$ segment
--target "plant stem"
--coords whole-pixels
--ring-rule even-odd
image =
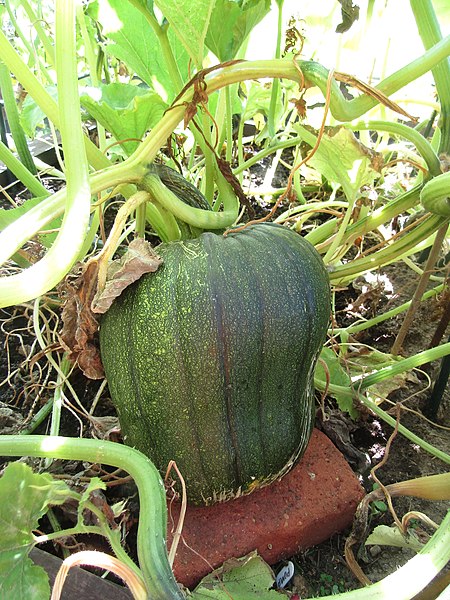
[[[208,95],[228,85],[249,79],[272,78],[284,78],[299,82],[299,74],[291,59],[273,59],[273,60],[241,62],[215,70],[205,76]],[[450,35],[424,54],[387,78],[375,88],[387,95],[391,95],[412,81],[424,74],[436,64],[445,58],[450,51]],[[153,129],[144,141],[128,160],[131,162],[143,160],[151,161],[168,136],[183,118],[185,108],[184,103],[192,100],[193,89],[191,85],[177,101],[176,105],[166,112],[158,127]],[[378,100],[364,94],[350,101],[346,100],[340,90],[337,82],[333,78],[331,86],[331,100],[330,109],[334,117],[341,121],[350,121],[360,116],[378,104]],[[305,80],[316,85],[326,94],[327,83],[329,71],[320,64],[310,61],[298,61],[298,65],[302,70]]]
[[[98,292],[102,292],[105,286],[107,278],[107,271],[109,262],[117,248],[120,238],[128,217],[131,213],[137,211],[139,207],[150,199],[149,195],[147,191],[138,191],[125,202],[119,210],[115,219],[113,227],[110,232],[107,240],[102,250],[95,259],[98,264],[98,282],[97,286]]]
[[[162,183],[159,177],[152,175],[148,175],[142,181],[141,186],[150,193],[153,199],[179,219],[188,224],[205,229],[224,229],[233,224],[237,217],[236,210],[218,212],[208,211],[190,206],[185,203],[181,200]]]
[[[347,230],[345,242],[349,243],[358,237],[374,230],[384,223],[398,215],[410,209],[416,205],[420,195],[420,186],[416,186],[410,190],[400,195],[375,211],[371,214],[350,225]],[[338,223],[337,219],[330,219],[305,236],[314,246],[322,245],[321,250],[325,250],[334,238],[335,231]]]
[[[432,244],[437,230],[446,225],[447,221],[441,217],[433,216],[426,219],[405,235],[395,241],[391,244],[378,251],[368,255],[351,261],[345,264],[334,267],[330,274],[330,279],[334,285],[340,285],[352,280],[360,273],[369,270],[373,270],[383,265],[389,264],[404,256],[408,256],[412,254],[420,251]]]
[[[48,118],[52,121],[56,128],[60,128],[60,111],[58,105],[23,61],[9,42],[4,34],[0,29],[0,57],[22,85],[28,92]],[[111,164],[105,155],[85,136],[86,150],[90,164],[97,169],[105,168]]]
[[[271,94],[267,124],[268,128],[269,138],[273,138],[276,133],[275,119],[279,93],[279,79],[273,79]],[[277,31],[277,36],[275,58],[278,59],[281,57],[281,49],[283,18],[283,8],[284,0],[277,0],[276,3],[278,8]]]
[[[80,2],[76,8],[76,15],[82,38],[84,43],[85,57],[89,71],[92,84],[99,89],[101,82],[97,75],[96,67],[97,63],[97,57],[94,50],[94,41],[89,33],[86,22],[86,17],[83,6]],[[100,122],[96,121],[99,147],[103,153],[106,146],[106,139],[105,128]]]
[[[0,159],[5,165],[31,193],[35,197],[45,197],[49,196],[49,191],[42,185],[38,179],[34,177],[30,171],[26,168],[22,162],[18,160],[5,144],[0,141]]]
[[[37,171],[30,152],[24,131],[20,123],[20,119],[9,70],[3,62],[0,62],[0,87],[3,99],[7,119],[9,124],[12,137],[18,154],[22,163],[32,175],[36,175]]]
[[[168,36],[168,25],[162,26],[159,24],[153,11],[148,3],[143,3],[138,0],[129,0],[132,5],[143,15],[147,22],[153,30],[158,39],[174,88],[178,90],[182,88],[183,83],[175,57],[174,57]]]
[[[436,86],[436,90],[438,95],[441,106],[441,112],[438,125],[441,130],[441,138],[439,152],[450,153],[450,59],[447,57],[432,68],[432,71]],[[438,21],[431,0],[410,0],[410,4],[415,18],[417,27],[424,46],[426,50],[442,40],[442,35]]]
[[[192,101],[193,89],[190,85],[172,108],[165,113],[157,127],[153,128],[144,141],[130,157],[120,165],[106,169],[92,177],[91,182],[103,189],[107,188],[108,175],[112,181],[116,176],[119,169],[119,181],[132,181],[136,172],[143,169],[149,162],[153,161],[157,153],[168,137],[182,119],[185,111],[185,102]],[[291,60],[281,60],[244,62],[221,68],[206,75],[207,92],[211,93],[227,85],[248,79],[266,77],[282,77],[298,81],[300,75]],[[19,276],[12,276],[0,279],[0,307],[27,300],[43,293],[42,281],[49,277],[47,291],[60,280],[61,270],[58,275],[52,268],[50,278],[47,266],[50,261],[44,262],[40,269],[35,269],[42,261],[30,268],[41,281],[41,286],[26,286],[24,279]],[[428,51],[422,56],[382,82],[377,88],[388,95],[424,73],[445,57],[450,49],[450,35]],[[379,101],[364,95],[347,102],[340,91],[336,81],[332,81],[331,109],[335,111],[335,117],[344,120],[356,118],[375,105]],[[0,54],[11,71],[20,79],[18,72],[33,86],[37,94],[44,94],[46,100],[48,95],[14,51],[4,35],[0,31]],[[326,93],[328,70],[316,63],[299,61],[299,65],[302,69],[306,80],[316,84]],[[51,207],[58,211],[62,210],[63,193],[56,198],[49,198],[40,205],[40,210],[33,213],[34,218],[39,215],[37,221],[42,222],[43,214],[54,216],[51,212]],[[107,160],[95,146],[93,155],[89,154],[91,147],[87,142],[89,161],[98,168],[104,166]],[[0,242],[0,254],[3,249],[9,258],[20,245],[14,237],[5,248]],[[20,219],[1,234],[18,230],[17,237],[25,241],[22,225],[24,221]],[[51,109],[56,120],[59,118],[58,109],[52,99]],[[35,222],[31,227],[28,213],[24,218],[28,225],[28,230],[35,227]],[[226,227],[227,218],[223,218],[224,222],[221,226]],[[99,153],[102,161],[96,161]],[[229,222],[234,222],[234,214]],[[196,221],[195,226],[203,226]],[[31,280],[35,283],[35,277]]]
[[[400,353],[403,343],[420,305],[422,298],[428,284],[429,278],[438,258],[441,247],[447,232],[447,225],[445,225],[438,230],[435,238],[425,266],[424,271],[415,290],[412,300],[402,324],[398,332],[391,350],[392,355],[396,355]]]
[[[129,473],[135,481],[139,491],[140,513],[137,538],[139,563],[147,586],[148,595],[154,600],[184,600],[184,596],[178,586],[169,565],[165,543],[167,522],[165,490],[158,472],[151,461],[135,449],[109,441],[74,438],[39,436],[16,436],[2,435],[0,439],[0,456],[30,456],[68,460],[78,460],[118,467]]]
[[[436,176],[441,174],[441,167],[439,158],[430,143],[416,130],[401,123],[384,121],[377,121],[363,121],[353,124],[345,124],[345,126],[353,131],[366,130],[387,132],[395,135],[399,135],[413,143],[422,157],[426,162],[430,175]]]
[[[382,368],[376,372],[358,379],[354,380],[354,384],[359,390],[363,390],[375,384],[404,372],[436,360],[450,354],[450,343],[446,343],[436,347],[428,349],[412,356],[404,359],[386,367]]]
[[[14,11],[11,5],[11,0],[5,0],[5,6],[8,13],[9,18],[14,29],[16,33],[21,40],[26,50],[28,51],[30,64],[34,57],[36,60],[39,71],[49,84],[53,84],[53,81],[49,73],[43,64],[41,59],[34,50],[33,46],[30,43],[24,34],[16,19]]]
[[[48,61],[55,67],[55,52],[54,48],[41,23],[41,19],[35,14],[31,6],[28,2],[28,0],[20,0],[20,3],[24,9],[32,25],[35,29],[41,43],[47,55]]]
[[[2,264],[31,237],[44,228],[46,224],[63,213],[65,206],[67,189],[63,189],[43,200],[38,206],[32,208],[22,217],[10,225],[0,233],[0,264]],[[124,163],[108,170],[104,170],[91,176],[91,191],[93,195],[106,189],[115,187],[123,183],[135,183],[141,180],[146,172],[146,167],[142,165],[136,165],[132,168]],[[0,287],[2,280],[0,277]]]

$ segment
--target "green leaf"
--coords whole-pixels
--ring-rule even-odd
[[[308,165],[314,168],[329,181],[340,184],[349,200],[354,197],[362,185],[370,185],[380,175],[376,168],[376,155],[359,141],[350,130],[343,127],[337,127],[327,131],[323,136],[316,152],[308,161]],[[305,139],[310,143],[307,138],[309,132],[302,126],[296,123],[295,127],[301,136],[305,135]]]
[[[327,381],[324,364],[325,362],[329,375],[329,383],[339,386],[347,388],[351,387],[351,379],[347,371],[344,369],[338,356],[329,348],[324,347],[321,352],[319,361],[316,368],[315,375],[322,381]],[[340,409],[349,413],[353,418],[357,418],[357,412],[353,406],[352,399],[348,397],[332,391],[328,391],[329,395],[335,398]]]
[[[42,568],[34,566],[27,555],[36,541],[32,531],[38,528],[39,520],[47,511],[49,505],[62,504],[71,492],[65,482],[53,480],[49,474],[36,474],[24,463],[15,462],[8,465],[0,481],[0,522],[2,526],[2,534],[0,538],[0,598],[19,598],[23,600],[44,600],[49,597],[49,587],[47,575]]]
[[[34,139],[37,127],[43,124],[45,116],[44,111],[39,106],[30,94],[28,94],[23,103],[20,115],[20,123],[25,133],[30,139]],[[56,101],[57,99],[57,90],[56,86],[46,86],[45,88],[49,95]]]
[[[225,562],[223,566],[203,579],[191,596],[193,600],[213,599],[218,600],[229,600],[231,596],[235,600],[272,600],[283,597],[275,590],[271,589],[274,583],[274,578],[272,570],[264,560],[254,552],[240,559],[231,559]]]
[[[205,41],[207,46],[218,58],[221,63],[236,58],[238,51],[252,30],[264,17],[270,10],[270,0],[216,0],[215,6],[212,13]]]
[[[123,62],[152,89],[156,91],[169,104],[179,92],[177,82],[173,82],[170,77],[168,66],[158,39],[153,29],[143,14],[135,7],[128,2],[121,0],[98,0],[97,4],[90,13],[98,20],[107,39],[105,50]],[[171,48],[182,79],[187,79],[189,56],[173,32],[169,32],[169,39]]]
[[[24,600],[47,600],[50,596],[50,587],[47,574],[43,568],[34,564],[27,556],[23,556],[15,550],[10,552],[0,552],[0,600],[8,600],[14,598]]]
[[[365,545],[380,545],[411,549],[418,552],[423,548],[424,545],[410,529],[405,536],[396,526],[378,525],[368,537],[365,542]]]
[[[133,85],[121,83],[113,83],[107,85],[103,85],[99,88],[86,88],[80,99],[82,105],[90,115],[111,132],[117,141],[133,138],[142,139],[147,130],[156,125],[163,115],[167,105],[158,94],[145,88]],[[138,141],[129,141],[122,144],[128,156],[134,151],[139,143]]]
[[[244,121],[253,117],[257,112],[267,115],[269,111],[271,93],[271,89],[263,86],[258,82],[251,85],[248,94],[241,117]],[[283,109],[280,105],[280,111]]]
[[[195,66],[200,70],[203,61],[205,37],[207,32],[212,10],[216,0],[156,0],[155,3],[169,22],[181,42],[189,54]]]
[[[89,482],[80,497],[78,505],[78,524],[83,524],[83,512],[86,508],[86,504],[90,499],[91,493],[97,490],[106,490],[106,485],[101,479],[97,477],[93,477]]]

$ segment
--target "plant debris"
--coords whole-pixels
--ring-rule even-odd
[[[111,262],[108,267],[106,284],[104,289],[96,293],[92,301],[92,312],[99,314],[103,314],[108,310],[115,299],[121,294],[123,290],[136,281],[143,275],[150,272],[155,272],[163,262],[161,257],[158,256],[150,244],[141,238],[137,238],[131,242],[125,254],[119,259]]]

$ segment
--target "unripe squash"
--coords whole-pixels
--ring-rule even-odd
[[[170,460],[175,460],[186,482],[189,500],[196,503],[223,500],[248,492],[281,476],[295,463],[305,450],[312,430],[314,406],[313,375],[317,358],[325,338],[330,314],[329,279],[320,256],[309,243],[293,231],[274,224],[259,224],[226,236],[206,232],[196,239],[161,244],[156,250],[165,261],[157,272],[146,275],[126,290],[103,317],[100,329],[101,353],[112,399],[118,411],[125,442],[141,450],[164,472]]]

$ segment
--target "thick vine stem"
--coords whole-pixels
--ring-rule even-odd
[[[167,519],[165,490],[159,474],[151,461],[135,449],[114,442],[55,436],[38,436],[2,435],[0,439],[0,456],[29,456],[67,460],[79,460],[118,467],[129,473],[134,479],[139,491],[140,515],[138,530],[138,554],[140,566],[146,583],[149,598],[153,600],[184,600],[184,596],[175,579],[168,561],[166,545],[166,535]]]
[[[445,217],[450,217],[450,171],[437,176],[428,182],[427,182],[421,191],[420,200],[425,209],[435,214]]]
[[[230,211],[214,212],[190,206],[178,198],[161,180],[157,175],[150,174],[143,179],[140,186],[148,192],[156,202],[157,202],[176,217],[188,224],[205,229],[223,229],[232,225],[238,216],[236,211]]]

